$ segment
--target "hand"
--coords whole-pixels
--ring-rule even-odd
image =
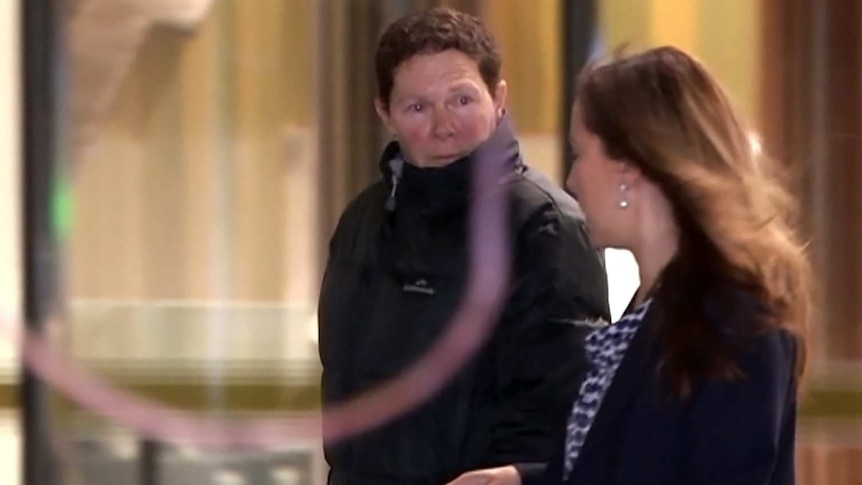
[[[478,470],[463,474],[455,480],[448,483],[447,485],[521,485],[521,477],[514,466],[506,466],[497,468]]]

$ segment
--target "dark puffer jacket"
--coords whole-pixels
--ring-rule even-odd
[[[508,173],[505,182],[510,194],[511,278],[506,306],[489,342],[453,380],[430,401],[385,426],[338,443],[327,443],[324,452],[331,468],[329,482],[336,485],[441,484],[468,470],[511,463],[547,460],[552,434],[562,425],[586,369],[583,340],[590,328],[583,320],[608,319],[607,283],[600,257],[590,244],[578,204],[547,178],[523,165],[517,141],[506,118],[483,146],[498,154]],[[329,260],[322,285],[319,313],[324,406],[342,402],[395,376],[427,350],[448,323],[460,301],[468,265],[467,228],[472,157],[463,158],[443,168],[423,169],[399,161],[399,147],[392,143],[382,156],[383,179],[363,192],[344,212],[331,242]]]

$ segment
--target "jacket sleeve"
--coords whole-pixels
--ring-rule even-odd
[[[774,330],[756,339],[740,360],[741,377],[732,381],[706,383],[693,397],[690,415],[693,444],[691,454],[691,479],[686,483],[703,484],[765,485],[772,483],[776,474],[792,473],[794,423],[795,419],[794,344],[790,336],[782,331]]]
[[[337,318],[330,316],[347,303],[341,299],[338,293],[344,284],[343,277],[338,271],[338,259],[356,250],[358,235],[367,228],[368,214],[377,209],[381,210],[386,192],[380,183],[369,187],[348,204],[340,216],[329,242],[326,264],[319,290],[317,314],[318,318],[318,354],[321,366],[321,380],[322,404],[326,406],[343,398],[336,390],[342,388],[339,374],[330,370],[338,356],[342,354],[344,346],[349,345],[349,339],[344,339],[328,327],[338,323]]]
[[[553,451],[552,447],[579,389],[586,367],[583,342],[586,335],[593,330],[596,319],[608,319],[607,286],[605,272],[600,258],[589,242],[582,222],[551,208],[531,217],[519,232],[514,249],[513,278],[509,297],[493,342],[495,373],[494,391],[500,404],[484,462],[491,466],[545,461]]]
[[[345,281],[344,271],[339,270],[345,265],[339,261],[350,257],[351,253],[357,251],[357,242],[362,231],[367,231],[367,215],[377,208],[382,209],[382,198],[386,192],[379,183],[371,186],[350,202],[340,216],[329,242],[326,264],[319,290],[317,314],[318,320],[318,343],[317,348],[321,369],[321,404],[325,408],[338,403],[347,398],[348,387],[344,381],[340,356],[344,355],[346,347],[351,346],[351,339],[345,336],[343,326],[340,326],[342,309],[351,303],[345,299],[344,290],[349,283]]]

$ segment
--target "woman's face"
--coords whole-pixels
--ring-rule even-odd
[[[469,154],[491,136],[502,113],[506,95],[506,85],[502,80],[493,95],[485,84],[476,61],[457,49],[434,53],[417,55],[400,64],[395,73],[393,89],[388,103],[376,102],[377,112],[399,143],[407,160],[416,165],[426,167],[443,166]]]

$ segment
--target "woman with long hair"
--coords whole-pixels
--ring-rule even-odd
[[[453,484],[702,484],[788,484],[794,482],[794,448],[797,395],[806,360],[806,330],[809,322],[810,270],[804,247],[794,230],[793,201],[785,191],[770,160],[752,145],[751,131],[737,114],[722,87],[700,62],[676,48],[662,47],[587,67],[580,76],[572,116],[571,142],[577,154],[567,184],[580,201],[594,242],[600,247],[631,250],[638,264],[641,285],[624,316],[614,324],[596,330],[586,342],[591,367],[562,429],[559,445],[547,463],[505,465],[464,474]]]

